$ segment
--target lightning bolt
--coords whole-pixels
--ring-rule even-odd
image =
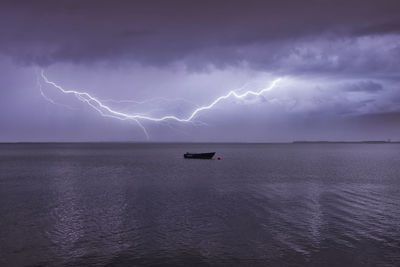
[[[44,99],[52,104],[57,105],[59,105],[67,108],[72,110],[76,110],[76,109],[64,104],[60,103],[57,102],[52,99],[45,94],[42,87],[42,84],[40,83],[39,76],[37,76],[36,82],[39,89],[41,95]]]
[[[228,92],[228,93],[217,98],[214,101],[207,105],[196,108],[188,117],[179,117],[172,115],[167,115],[159,117],[154,117],[141,114],[130,114],[118,111],[115,110],[108,106],[102,101],[86,92],[65,89],[54,82],[49,80],[45,75],[42,69],[41,76],[45,83],[54,87],[64,94],[71,94],[81,101],[87,104],[95,110],[102,116],[122,120],[133,120],[140,126],[146,135],[147,138],[149,138],[148,134],[145,128],[141,123],[141,121],[163,122],[164,121],[175,121],[185,123],[193,122],[194,119],[200,112],[211,109],[223,100],[233,97],[240,99],[246,98],[246,97],[251,95],[255,96],[259,96],[273,89],[277,85],[281,78],[275,80],[267,87],[258,91],[254,91],[250,90],[240,94],[233,90]]]

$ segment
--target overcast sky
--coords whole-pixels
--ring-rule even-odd
[[[0,142],[17,141],[214,141],[275,142],[299,140],[353,140],[400,139],[400,2],[396,0],[377,0],[229,1],[4,1],[0,1]],[[219,101],[211,109],[199,111],[190,122],[181,122],[171,119],[158,122],[146,119],[129,119],[133,114],[157,119],[168,115],[186,119],[198,108],[206,106],[233,89],[238,95],[250,90],[257,92],[269,86],[278,78],[282,78],[275,87],[258,96],[252,95],[239,99],[232,97]],[[80,95],[63,93],[40,76],[42,69],[46,78],[65,89],[88,93],[99,100],[100,104]],[[116,116],[104,107],[121,114]]]

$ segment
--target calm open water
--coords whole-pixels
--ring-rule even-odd
[[[400,145],[394,144],[1,144],[0,149],[0,266],[270,266],[400,266]],[[181,155],[187,151],[217,151],[222,160],[185,160]]]

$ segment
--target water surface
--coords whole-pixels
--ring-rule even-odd
[[[7,266],[271,266],[400,266],[400,145],[394,144],[122,144],[0,144],[0,266]],[[188,151],[216,151],[221,160],[186,160],[181,156]]]

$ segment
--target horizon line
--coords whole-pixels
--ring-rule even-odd
[[[371,143],[381,143],[388,144],[395,143],[400,143],[400,141],[394,140],[354,140],[350,141],[338,140],[295,140],[293,141],[280,141],[276,142],[270,141],[10,141],[0,142],[0,144],[65,144],[72,143],[80,144],[86,143],[99,144],[103,143],[104,144],[108,143],[121,144],[293,144],[322,143],[362,143],[366,144]]]

